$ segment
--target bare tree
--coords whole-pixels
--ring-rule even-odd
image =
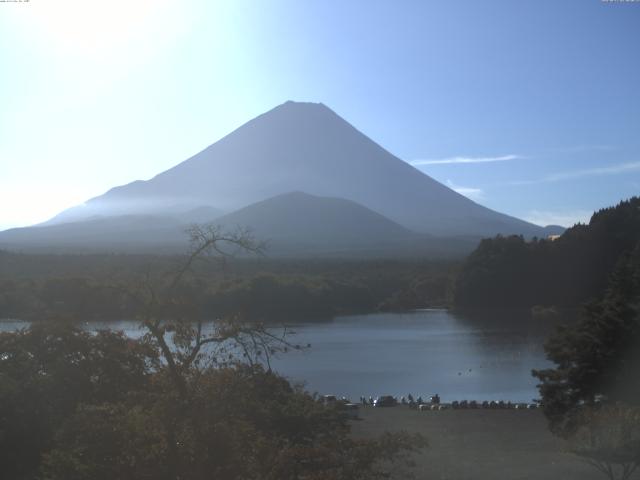
[[[167,467],[166,478],[173,480],[179,478],[179,455],[178,426],[184,409],[189,409],[191,394],[197,387],[198,375],[203,367],[227,366],[235,362],[243,361],[253,365],[264,358],[269,366],[269,357],[278,352],[295,346],[288,341],[286,328],[278,335],[259,323],[250,323],[238,318],[211,318],[202,308],[203,282],[195,270],[197,263],[212,260],[223,263],[239,253],[259,255],[263,253],[263,245],[255,240],[249,231],[244,229],[228,232],[215,225],[194,225],[187,231],[190,241],[190,250],[174,270],[153,276],[149,269],[137,288],[131,294],[140,308],[138,318],[142,328],[146,331],[143,340],[158,350],[178,396],[167,408],[164,420],[167,449]]]
[[[571,451],[611,480],[628,480],[640,464],[640,408],[621,405],[609,405],[598,408],[591,408],[582,412],[580,420],[580,427],[570,439]]]
[[[187,231],[191,246],[189,252],[173,271],[155,275],[148,271],[135,290],[130,293],[140,306],[138,315],[142,328],[146,330],[145,340],[157,347],[177,389],[183,397],[187,395],[187,377],[202,366],[228,365],[234,362],[241,361],[251,364],[264,363],[270,370],[270,357],[279,352],[301,347],[288,341],[290,331],[283,327],[277,331],[261,323],[237,317],[211,319],[202,308],[203,283],[196,269],[198,263],[212,260],[222,263],[239,254],[263,255],[264,245],[253,237],[250,231],[243,229],[228,232],[215,225],[194,225]]]

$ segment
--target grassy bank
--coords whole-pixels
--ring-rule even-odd
[[[393,432],[403,430],[424,435],[429,440],[429,447],[415,456],[415,466],[416,479],[459,480],[519,480],[598,480],[602,475],[581,462],[579,458],[567,452],[564,443],[549,432],[542,412],[538,410],[454,410],[421,412],[402,406],[390,408],[361,407],[358,420],[353,421],[353,435],[360,438],[371,438],[385,431]]]

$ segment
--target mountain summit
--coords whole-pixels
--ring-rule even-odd
[[[499,234],[543,235],[542,228],[481,206],[443,185],[396,157],[363,134],[323,104],[293,102],[289,101],[253,119],[194,156],[146,181],[137,181],[111,189],[104,195],[90,199],[84,205],[66,210],[46,223],[56,224],[87,219],[96,216],[178,214],[204,206],[228,213],[275,196],[294,191],[322,197],[341,198],[355,202],[410,230],[441,236],[487,236]]]

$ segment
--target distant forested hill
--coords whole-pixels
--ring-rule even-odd
[[[206,311],[209,318],[240,315],[245,319],[268,322],[280,322],[330,318],[336,314],[364,313],[386,310],[402,310],[449,304],[451,300],[450,286],[459,264],[453,261],[434,261],[410,259],[391,260],[387,259],[352,260],[338,259],[275,259],[266,257],[246,258],[229,258],[224,264],[214,261],[202,261],[192,266],[198,281],[191,284],[189,298],[193,305]],[[138,291],[141,285],[159,281],[184,263],[185,256],[112,254],[86,255],[18,254],[0,251],[0,320],[8,318],[27,320],[65,319],[86,321],[97,320],[105,321],[135,318],[140,312],[128,292]]]
[[[498,237],[483,240],[463,265],[456,281],[455,292],[455,305],[462,308],[471,307],[530,307],[536,305],[576,306],[591,298],[598,296],[604,291],[609,276],[618,262],[640,244],[640,197],[634,197],[615,206],[598,211],[592,217],[588,225],[579,224],[569,229],[557,240],[540,240],[526,241],[520,236]]]

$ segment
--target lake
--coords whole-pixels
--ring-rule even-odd
[[[409,394],[427,397],[438,392],[443,401],[468,399],[528,402],[537,397],[536,380],[531,375],[531,370],[550,366],[544,355],[543,342],[551,327],[531,320],[527,313],[486,313],[481,316],[455,314],[445,310],[422,310],[408,313],[388,313],[342,316],[322,322],[301,322],[291,326],[296,333],[291,339],[294,343],[311,344],[311,348],[283,354],[272,360],[272,368],[294,382],[304,382],[306,390],[358,399],[362,395],[367,397],[388,394],[399,396]],[[85,324],[88,329],[109,328],[123,330],[132,337],[140,336],[141,331],[133,321]],[[20,322],[0,321],[0,330],[12,330],[26,324]]]

